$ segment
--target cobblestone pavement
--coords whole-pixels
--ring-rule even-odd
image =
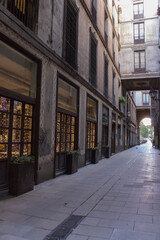
[[[66,219],[71,215],[82,216],[83,219],[67,238],[67,240],[160,240],[160,152],[152,147],[150,143],[135,147],[115,155],[108,159],[104,159],[95,165],[92,164],[80,169],[76,174],[70,175],[64,175],[41,184],[35,186],[34,191],[15,197],[0,201],[0,240],[42,240]]]

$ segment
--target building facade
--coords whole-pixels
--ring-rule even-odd
[[[120,47],[118,30],[119,16],[119,10],[117,1],[65,0],[43,1],[18,1],[2,0],[0,7],[0,101],[0,186],[1,190],[7,185],[10,159],[20,155],[36,155],[35,172],[35,183],[39,183],[57,176],[66,172],[66,156],[69,151],[78,150],[80,154],[78,158],[78,167],[82,167],[92,162],[91,153],[96,146],[99,150],[99,159],[103,158],[105,148],[109,145],[111,154],[121,151],[136,144],[136,108],[132,97],[129,93],[123,92],[120,75],[119,54]],[[127,98],[127,103],[121,103],[118,98],[125,94]]]
[[[120,16],[120,31],[121,41],[120,60],[121,72],[123,87],[128,91],[133,91],[134,100],[137,107],[137,133],[139,132],[138,128],[141,120],[146,117],[150,117],[153,118],[153,114],[150,115],[151,100],[149,94],[150,90],[159,91],[160,86],[159,82],[160,78],[160,72],[159,57],[160,53],[159,46],[159,18],[158,14],[159,0],[148,1],[150,0],[128,0],[127,2],[124,0],[120,0],[120,7],[121,11]],[[159,123],[156,120],[156,126],[154,120],[151,121],[155,126],[155,133],[158,137],[159,132],[157,124]],[[158,114],[158,107],[156,111]]]

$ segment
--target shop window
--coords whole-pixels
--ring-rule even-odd
[[[134,42],[135,44],[144,43],[144,23],[138,23],[134,24]]]
[[[77,125],[78,118],[77,113],[78,115],[78,108],[77,110],[78,102],[78,89],[67,82],[60,78],[58,80],[58,96],[57,111],[56,142],[56,172],[65,172],[66,164],[66,153],[72,150],[77,150],[78,146],[78,123]]]
[[[97,42],[95,38],[91,32],[90,35],[91,33],[90,40],[90,80],[91,84],[95,87],[97,86]]]
[[[34,98],[36,98],[36,90],[37,68],[37,64],[33,61],[22,54],[18,52],[1,41],[0,42],[0,55],[1,59],[0,64],[0,87],[7,88],[5,89],[11,90],[19,94],[20,94]]]
[[[108,144],[108,134],[109,118],[109,109],[104,106],[103,105],[102,116],[102,153],[104,149],[105,152],[106,147]]]
[[[134,19],[137,19],[145,17],[144,16],[144,4],[142,3],[136,3],[138,4],[134,4],[133,7],[133,11]]]
[[[67,62],[68,63],[74,68],[78,67],[77,66],[77,26],[78,20],[77,22],[78,16],[77,11],[78,9],[68,0],[66,2],[66,11],[64,25],[65,23],[64,40],[64,57]]]
[[[135,72],[139,73],[140,72],[145,72],[145,51],[143,50],[139,51],[135,51],[134,54],[134,68]]]
[[[95,147],[96,145],[96,132],[97,116],[97,103],[96,101],[89,97],[87,97],[87,149],[90,149]]]

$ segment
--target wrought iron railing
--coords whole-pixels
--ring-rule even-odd
[[[33,31],[35,31],[37,26],[38,10],[38,6],[39,0],[0,0],[0,3],[5,7],[17,18],[22,22],[23,22],[24,25],[29,28]]]

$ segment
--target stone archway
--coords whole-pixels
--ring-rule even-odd
[[[138,108],[137,111],[137,127],[138,127],[142,119],[146,118],[150,118],[150,108],[144,108],[142,109]]]

